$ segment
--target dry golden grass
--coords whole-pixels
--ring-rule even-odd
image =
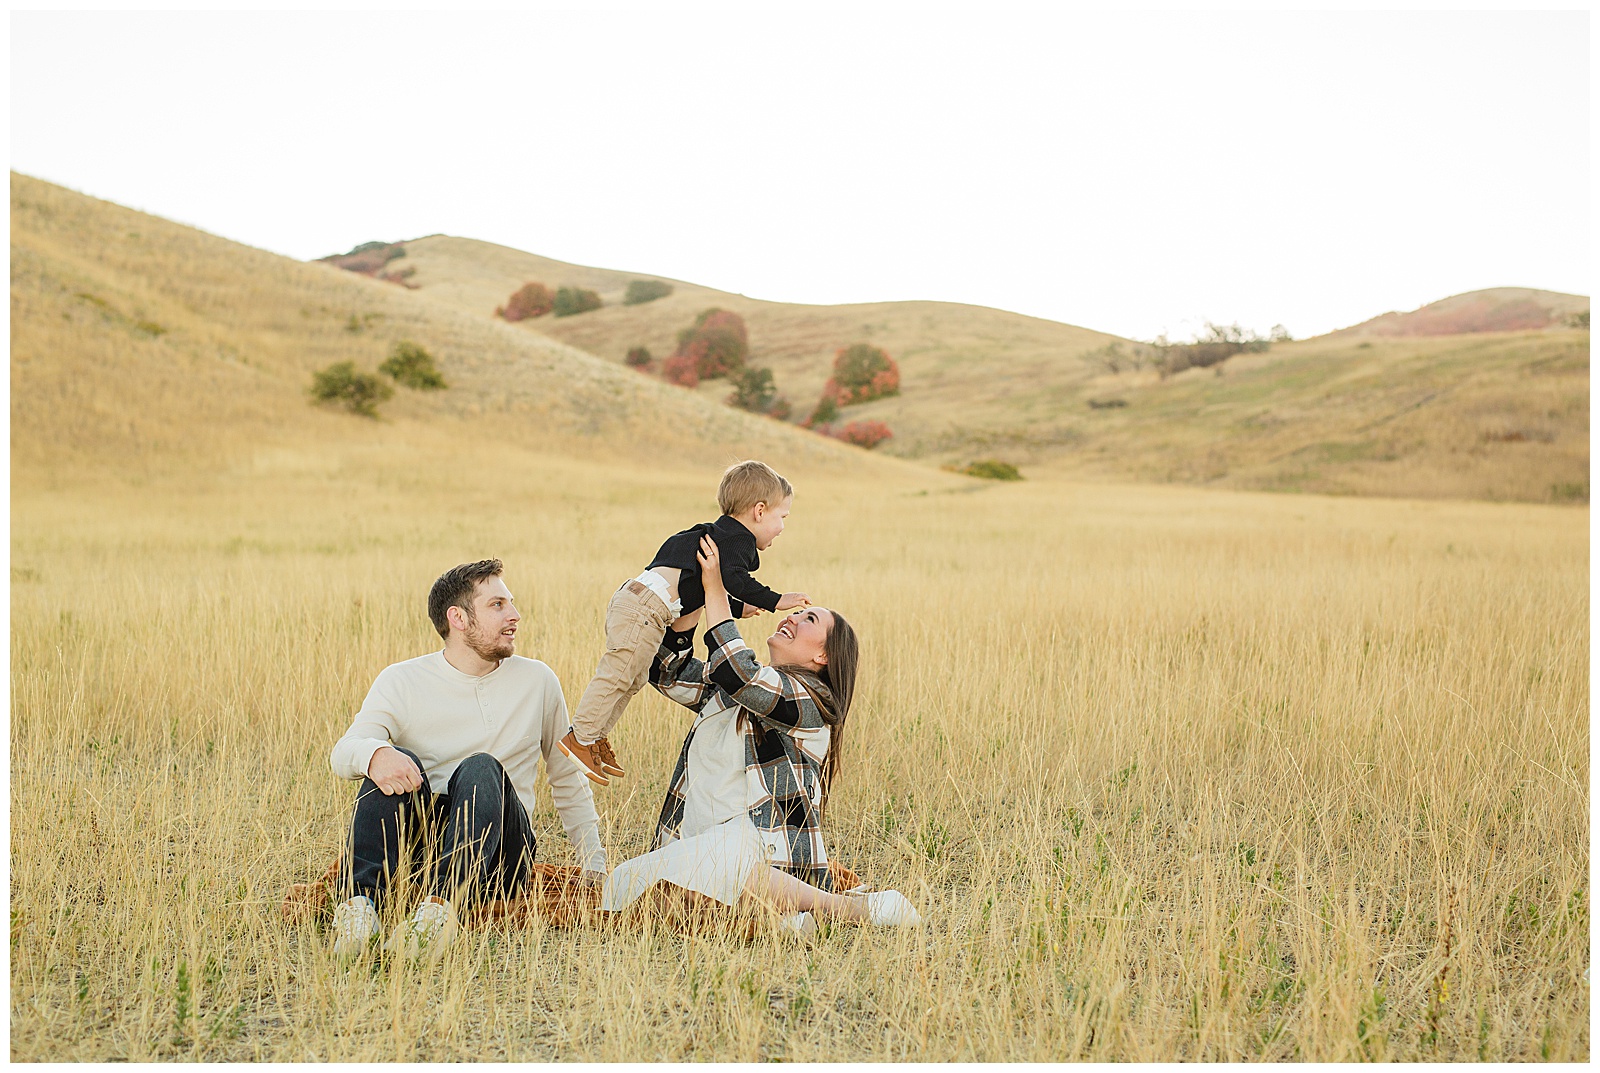
[[[325,755],[380,667],[434,647],[422,603],[430,579],[453,562],[500,553],[527,618],[520,649],[552,664],[574,700],[600,650],[603,599],[665,532],[705,513],[715,469],[650,471],[511,452],[494,481],[463,479],[477,459],[444,428],[432,466],[343,456],[324,474],[271,474],[191,492],[176,478],[131,490],[33,492],[14,502],[12,614],[12,1055],[16,1058],[395,1058],[732,1059],[1585,1058],[1589,1055],[1586,513],[1570,508],[1363,501],[1037,482],[1016,486],[858,479],[798,470],[794,522],[762,570],[770,580],[804,587],[854,619],[865,641],[863,684],[828,833],[833,853],[879,885],[907,891],[929,918],[921,934],[837,927],[811,950],[776,939],[543,929],[469,934],[438,971],[335,967],[324,935],[277,921],[282,888],[319,872],[335,846],[353,789],[328,774]],[[642,851],[685,725],[682,711],[651,695],[633,708],[615,738],[634,775],[598,798],[613,861]],[[569,859],[546,796],[535,818],[545,859]]]
[[[1589,331],[1548,331],[1369,341],[1329,337],[1278,346],[1266,354],[1238,356],[1217,371],[1193,369],[1162,383],[1153,373],[1101,375],[1087,393],[1100,399],[1123,398],[1127,408],[1083,411],[1064,423],[1051,423],[1043,403],[1031,408],[1038,422],[1030,434],[1021,405],[1015,435],[995,434],[999,449],[1027,450],[1028,436],[1066,438],[1071,452],[1054,458],[1033,450],[1045,469],[1081,477],[1185,482],[1245,489],[1342,494],[1548,502],[1587,502],[1589,494]]]
[[[515,329],[453,316],[401,289],[269,256],[14,176],[10,1049],[13,1059],[561,1059],[1588,1058],[1588,512],[1572,507],[1380,501],[1036,481],[993,486],[867,456],[678,394]],[[918,934],[838,926],[809,949],[776,938],[539,928],[467,934],[438,970],[334,966],[324,934],[279,922],[283,888],[320,872],[337,844],[354,788],[328,773],[326,755],[379,668],[437,645],[422,608],[430,580],[453,563],[500,554],[526,617],[519,648],[550,663],[574,700],[601,649],[604,598],[671,531],[708,516],[719,466],[732,452],[764,454],[797,481],[796,514],[761,572],[769,583],[800,586],[850,616],[864,636],[863,681],[827,834],[833,853],[878,886],[905,890],[929,918]],[[632,775],[598,799],[613,861],[642,851],[685,726],[683,710],[647,695],[615,735]],[[379,423],[306,406],[308,370],[350,356],[371,367],[400,336],[433,348],[454,387],[439,398],[398,397]],[[541,858],[569,860],[559,823],[541,790]]]

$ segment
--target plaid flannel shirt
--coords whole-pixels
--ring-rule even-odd
[[[655,849],[677,839],[683,819],[688,755],[696,731],[705,720],[737,706],[749,715],[743,728],[748,812],[768,851],[772,865],[824,890],[833,890],[820,824],[821,766],[832,736],[813,697],[799,678],[762,664],[741,637],[733,619],[707,630],[708,659],[703,662],[691,656],[692,632],[665,635],[650,672],[651,683],[663,695],[699,713],[684,742],[670,782],[651,849]],[[758,723],[764,732],[758,742],[755,728]]]

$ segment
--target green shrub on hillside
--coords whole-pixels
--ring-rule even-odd
[[[653,357],[649,349],[643,346],[635,346],[627,351],[625,358],[625,364],[635,369],[646,370],[652,365]]]
[[[390,355],[379,367],[379,372],[389,376],[399,383],[416,390],[438,390],[446,388],[447,384],[435,365],[432,356],[421,346],[408,340],[403,340],[396,343]]]
[[[805,428],[816,428],[828,425],[839,417],[839,407],[833,395],[825,392],[819,400],[810,416],[802,423]]]
[[[638,305],[664,297],[674,292],[672,286],[663,281],[657,280],[636,279],[629,282],[623,301],[623,305]]]
[[[1018,481],[1024,479],[1016,466],[1007,462],[990,459],[971,462],[962,472],[967,475],[979,478],[1004,481]]]
[[[1570,327],[1588,330],[1590,326],[1590,310],[1584,310],[1573,314],[1567,320],[1567,325]]]
[[[313,373],[310,393],[314,402],[342,405],[352,413],[373,418],[377,416],[377,404],[391,398],[395,388],[375,374],[356,371],[353,361],[343,361]]]
[[[601,308],[603,303],[596,291],[574,287],[560,287],[556,293],[553,306],[554,315],[558,317],[568,316]]]
[[[776,391],[772,371],[765,367],[748,367],[732,379],[736,389],[726,399],[728,405],[758,413],[765,411],[775,397]]]

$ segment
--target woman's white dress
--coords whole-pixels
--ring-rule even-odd
[[[732,906],[739,898],[753,869],[766,863],[769,851],[749,817],[745,741],[735,722],[742,709],[734,705],[703,720],[695,730],[687,758],[684,813],[679,838],[660,848],[619,864],[610,874],[603,889],[600,908],[609,911],[623,910],[657,882],[666,881]]]

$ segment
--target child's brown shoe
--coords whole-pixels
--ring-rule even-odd
[[[562,752],[574,761],[591,781],[600,785],[608,785],[609,780],[602,771],[596,748],[600,742],[588,746],[580,744],[577,740],[573,729],[569,729],[566,735],[557,744]]]
[[[591,747],[597,755],[601,770],[607,775],[619,777],[625,777],[626,773],[621,767],[606,737],[601,737]]]

